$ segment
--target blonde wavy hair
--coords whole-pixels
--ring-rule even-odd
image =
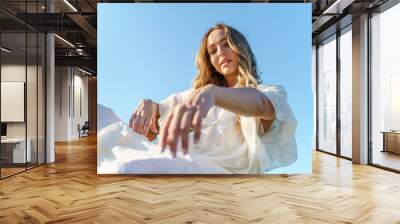
[[[213,84],[219,86],[227,87],[227,83],[223,75],[218,72],[212,64],[211,61],[207,46],[207,40],[210,33],[215,30],[222,29],[226,34],[229,47],[239,56],[238,64],[238,75],[236,85],[233,87],[249,87],[256,88],[261,82],[258,72],[256,59],[249,44],[243,34],[242,34],[237,30],[229,26],[222,23],[218,23],[208,30],[203,37],[201,43],[200,48],[196,56],[196,64],[198,72],[193,84],[193,88],[196,90],[201,88],[209,84]],[[236,129],[240,132],[240,118],[237,114],[236,119]]]
[[[233,87],[257,87],[261,82],[258,72],[256,59],[251,49],[249,44],[243,34],[242,34],[237,30],[229,26],[222,23],[218,23],[208,30],[203,37],[201,43],[200,48],[196,56],[196,64],[198,72],[193,83],[193,88],[198,89],[207,85],[212,84],[226,87],[227,85],[224,76],[217,71],[212,64],[210,58],[207,48],[207,40],[210,33],[215,30],[222,29],[226,34],[229,47],[238,54],[239,58],[237,84]]]

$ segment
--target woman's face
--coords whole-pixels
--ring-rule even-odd
[[[214,29],[209,35],[207,39],[207,49],[210,56],[211,62],[214,67],[218,72],[224,76],[238,75],[238,62],[239,58],[238,54],[231,49],[228,43],[227,36],[223,29]]]

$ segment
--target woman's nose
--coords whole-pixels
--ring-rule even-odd
[[[218,47],[217,55],[219,56],[227,54],[226,53],[226,52],[224,48],[222,47]]]

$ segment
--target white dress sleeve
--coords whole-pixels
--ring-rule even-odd
[[[291,109],[287,101],[287,96],[286,92],[282,86],[263,85],[259,85],[258,89],[268,97],[275,110],[275,119],[267,132],[260,131],[262,128],[259,118],[249,117],[241,117],[241,122],[243,135],[249,147],[249,159],[255,172],[266,172],[278,167],[287,166],[295,162],[297,158],[297,149],[295,137],[297,122]]]
[[[121,120],[115,113],[112,109],[101,104],[97,104],[97,117],[98,115],[97,124],[97,130],[99,131],[109,125],[116,122],[121,121]]]

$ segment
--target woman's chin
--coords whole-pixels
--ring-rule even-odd
[[[231,76],[235,74],[234,70],[229,70],[231,69],[227,70],[229,69],[225,70],[222,70],[221,74],[225,77]]]

